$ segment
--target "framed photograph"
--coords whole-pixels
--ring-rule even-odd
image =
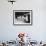
[[[13,10],[13,24],[16,25],[32,25],[32,10]]]

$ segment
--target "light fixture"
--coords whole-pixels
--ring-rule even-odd
[[[14,0],[8,0],[8,2],[11,2],[12,4],[17,1]]]

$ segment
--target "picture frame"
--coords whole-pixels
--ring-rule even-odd
[[[33,16],[32,10],[13,10],[13,25],[32,25],[32,21],[33,23],[32,18],[32,14]]]

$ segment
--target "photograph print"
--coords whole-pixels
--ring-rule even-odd
[[[32,25],[32,10],[13,10],[13,24],[16,25],[30,25],[28,24]]]

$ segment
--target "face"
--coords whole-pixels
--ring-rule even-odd
[[[17,20],[21,21],[21,16],[20,16],[16,18],[19,19]]]

